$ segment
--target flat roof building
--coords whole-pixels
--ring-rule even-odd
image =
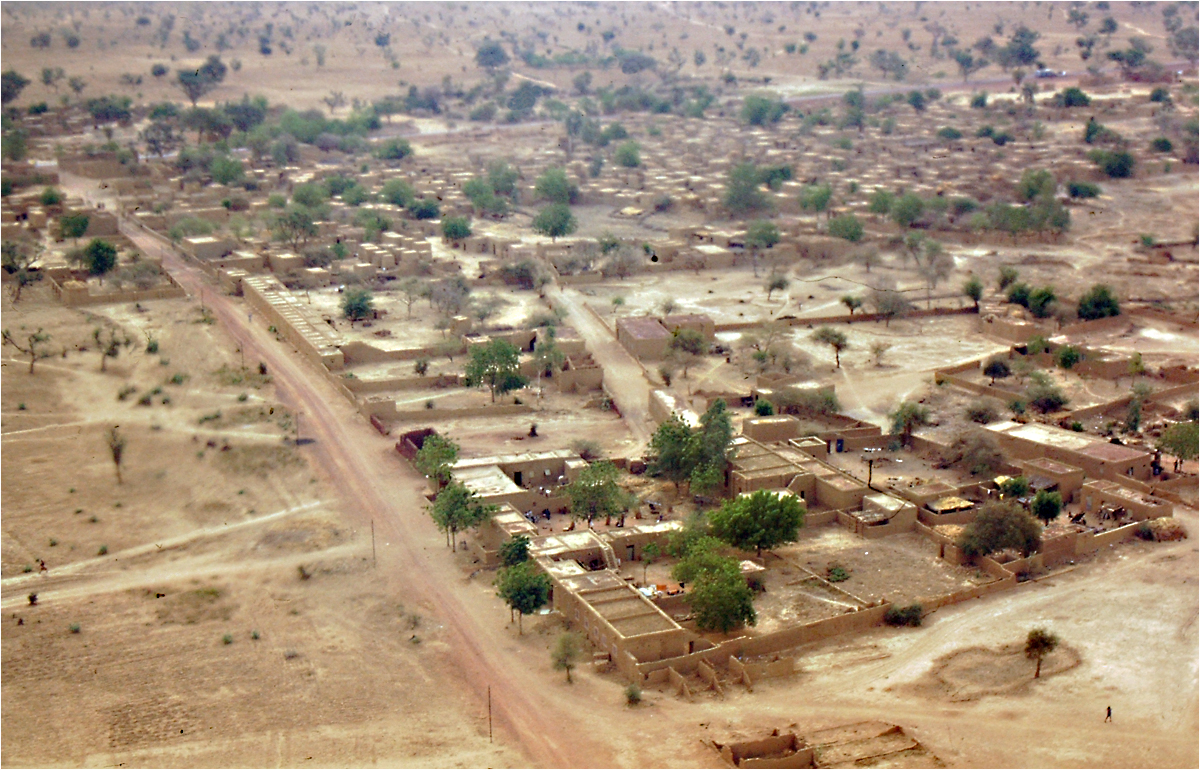
[[[1117,480],[1126,477],[1147,480],[1151,477],[1152,452],[1112,443],[1092,436],[1038,423],[1023,424],[1011,421],[1003,421],[984,426],[997,440],[1001,448],[1011,459],[1024,461],[1045,458],[1082,469],[1087,477]]]

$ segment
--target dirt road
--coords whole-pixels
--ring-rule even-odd
[[[397,591],[426,606],[431,614],[444,620],[450,643],[446,667],[484,703],[490,686],[497,733],[523,748],[531,764],[552,767],[613,766],[609,747],[591,739],[564,715],[561,702],[522,682],[530,665],[508,641],[502,614],[481,616],[463,603],[458,590],[464,579],[457,565],[438,549],[429,547],[442,541],[424,510],[423,480],[397,457],[389,442],[374,431],[312,366],[288,346],[281,345],[265,328],[250,324],[242,307],[207,284],[206,276],[138,226],[122,222],[122,231],[147,253],[162,257],[163,265],[193,297],[198,295],[250,360],[264,362],[273,377],[281,402],[302,415],[301,439],[313,439],[306,447],[315,466],[323,470],[343,498],[356,526],[366,530],[374,523],[379,548],[379,565]],[[64,184],[72,194],[94,198],[95,183],[64,175]]]
[[[553,306],[561,308],[566,312],[569,322],[585,340],[589,351],[604,370],[604,384],[616,402],[621,414],[630,430],[641,446],[645,445],[653,431],[648,412],[648,400],[651,387],[641,366],[616,339],[606,325],[594,316],[577,290],[552,287],[546,292]]]

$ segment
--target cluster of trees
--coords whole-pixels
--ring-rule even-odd
[[[498,160],[489,165],[486,175],[474,177],[466,182],[463,187],[463,192],[478,213],[497,217],[507,214],[511,205],[517,202],[516,182],[519,178],[519,173],[504,161]]]
[[[674,482],[677,487],[688,481],[691,493],[702,496],[712,495],[724,486],[730,445],[733,434],[732,422],[725,402],[718,398],[700,419],[700,423],[694,430],[676,415],[661,423],[651,439],[648,472]]]

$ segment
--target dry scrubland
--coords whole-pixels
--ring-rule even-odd
[[[5,765],[720,766],[706,740],[780,729],[818,737],[870,719],[900,725],[925,748],[881,761],[900,766],[1196,766],[1198,560],[1195,491],[1175,511],[1193,539],[1169,543],[1124,542],[1007,592],[937,610],[919,631],[882,628],[796,648],[797,675],[683,698],[648,684],[640,706],[626,707],[621,677],[580,666],[567,686],[547,654],[565,625],[553,614],[508,624],[491,580],[466,552],[451,555],[423,510],[425,485],[335,386],[413,377],[413,361],[353,362],[327,381],[241,298],[222,296],[206,275],[145,232],[128,227],[116,238],[126,269],[133,251],[169,270],[188,297],[68,309],[44,281],[4,298],[4,328],[49,334],[48,356],[34,367],[8,346],[3,359],[2,671]],[[617,217],[611,199],[576,206],[576,243],[613,236],[638,249],[681,228],[744,229],[745,222],[689,194],[720,188],[733,158],[797,158],[792,187],[831,180],[837,213],[853,212],[867,228],[866,247],[769,252],[728,269],[664,270],[647,256],[629,276],[567,275],[544,293],[476,280],[493,261],[425,235],[433,278],[461,273],[475,284],[464,313],[490,306],[476,328],[509,332],[555,311],[585,339],[623,413],[610,412],[601,393],[519,392],[529,414],[436,420],[468,456],[579,448],[636,459],[647,447],[646,393],[658,387],[680,396],[744,391],[763,367],[740,329],[716,334],[729,355],[707,355],[684,374],[633,360],[611,337],[619,319],[665,311],[708,313],[718,324],[764,323],[777,334],[798,380],[836,387],[842,413],[883,427],[899,401],[921,401],[931,412],[922,436],[945,443],[972,426],[964,411],[980,399],[931,384],[933,369],[1008,350],[970,314],[841,325],[849,342],[838,364],[806,320],[847,314],[843,298],[878,286],[903,292],[916,307],[968,308],[961,284],[978,275],[987,312],[1007,312],[996,268],[1013,265],[1031,286],[1053,285],[1061,302],[1056,329],[1070,323],[1075,300],[1101,279],[1139,316],[1070,341],[1142,358],[1148,369],[1197,366],[1195,137],[1184,135],[1197,110],[1194,51],[1181,50],[1172,27],[1195,27],[1195,5],[1104,3],[1053,3],[101,4],[9,2],[1,10],[3,64],[31,81],[13,103],[23,111],[42,102],[74,120],[74,133],[45,132],[29,141],[28,159],[49,164],[58,152],[91,154],[107,140],[144,149],[147,104],[184,101],[175,73],[218,54],[230,69],[198,102],[204,108],[262,95],[268,103],[347,119],[374,102],[397,112],[346,153],[305,146],[291,173],[427,176],[424,167],[477,175],[492,158],[510,161],[526,188],[545,167],[604,157],[603,184],[669,178],[673,206]],[[831,524],[765,556],[769,590],[756,601],[760,634],[835,615],[854,604],[811,576],[841,566],[856,602],[907,602],[988,582],[981,571],[952,565],[915,532],[867,541]],[[1098,197],[1064,200],[1071,228],[1010,238],[940,215],[916,228],[942,241],[949,261],[931,283],[903,247],[908,230],[868,211],[869,191],[913,186],[923,197],[1012,201],[1024,160],[1071,169],[1055,182],[1096,181]],[[433,349],[449,340],[447,318],[422,299],[409,310],[396,283],[377,281],[372,325],[345,321],[336,284],[295,293],[311,317],[344,340]],[[965,84],[946,50],[991,35],[1002,45],[1019,23],[1038,30],[1042,64],[1069,77],[1035,82],[1028,113],[1010,73],[991,63]],[[601,125],[620,121],[644,153],[638,174],[618,168],[610,148],[573,146],[559,121],[589,101]],[[246,249],[271,248],[266,194],[294,190],[268,158],[258,159],[254,214],[222,219],[215,231]],[[1084,160],[1083,127],[1091,115],[1126,138],[1138,164],[1133,179],[1109,179]],[[1137,36],[1169,67],[1170,109],[1148,101],[1155,84],[1125,82],[1106,56]],[[487,391],[451,386],[384,391],[402,411],[486,406]],[[895,450],[881,454],[874,483],[963,478],[962,471]],[[475,234],[540,249],[527,199],[504,218],[475,217]],[[1107,402],[1129,384],[1048,368],[1075,408]],[[746,128],[740,110],[748,93],[791,99],[794,110],[772,128]],[[1050,626],[1063,640],[1034,682],[1019,643],[1031,626]],[[668,483],[639,476],[627,485],[682,519],[699,506]],[[828,244],[829,215],[778,211],[786,238]],[[81,105],[109,93],[131,99],[135,119],[94,127]],[[117,208],[116,190],[64,172],[60,184],[71,197]],[[507,101],[523,81],[555,88],[510,126]],[[670,101],[667,112],[605,110],[620,88]],[[515,58],[498,78],[476,64],[476,47],[498,39]],[[363,151],[397,135],[412,141],[413,155],[393,165]],[[844,93],[862,85],[869,109],[863,126],[846,126]],[[870,64],[875,50],[896,51],[908,64],[903,83]],[[1126,437],[1151,446],[1182,397]],[[1078,83],[1094,98],[1088,108],[1055,108],[1054,93]],[[429,376],[461,374],[462,355],[431,356]],[[102,364],[93,330],[129,341]],[[912,88],[941,90],[919,113],[904,101]],[[655,57],[656,70],[621,71],[633,51]],[[1119,432],[1110,414],[1080,424],[1090,434]],[[114,425],[124,439],[119,482],[108,439]],[[850,453],[833,461],[865,479],[865,460]],[[47,264],[59,265],[72,243],[50,240]],[[717,166],[715,188],[686,180]],[[669,563],[654,564],[649,582],[669,582]],[[764,283],[773,272],[789,280],[768,298]],[[1012,134],[1008,145],[977,134],[984,127]],[[711,130],[714,150],[684,144]],[[962,129],[959,139],[932,139],[944,125]],[[679,114],[707,96],[702,119]],[[471,210],[455,190],[445,212]],[[937,175],[951,161],[965,169],[957,179]],[[1170,135],[1174,150],[1151,149],[1152,138]],[[987,90],[990,107],[973,109],[972,94]],[[640,583],[643,565],[630,561],[623,572]],[[496,709],[494,742],[489,740],[488,697]],[[425,423],[384,422],[397,433]],[[494,118],[470,114],[494,100]],[[1097,51],[1081,62],[1079,38]],[[735,428],[752,412],[735,406]]]

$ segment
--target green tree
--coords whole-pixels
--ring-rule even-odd
[[[1061,493],[1045,490],[1039,490],[1035,495],[1031,505],[1031,514],[1047,525],[1060,515],[1063,503]]]
[[[780,100],[756,94],[750,94],[745,97],[741,111],[741,119],[749,125],[762,126],[776,123],[788,112],[789,106]]]
[[[503,394],[525,387],[528,381],[519,372],[519,349],[504,339],[494,339],[485,344],[472,346],[468,362],[465,367],[465,384],[469,387],[478,387],[487,386],[490,390],[493,404],[497,394]]]
[[[512,567],[525,562],[529,559],[529,552],[530,540],[527,536],[518,534],[511,537],[500,545],[499,556],[502,566],[507,567]]]
[[[1036,661],[1035,674],[1035,679],[1040,677],[1040,671],[1044,658],[1056,649],[1060,641],[1056,635],[1041,628],[1035,628],[1028,633],[1024,653],[1027,659]]]
[[[1025,393],[1027,403],[1043,414],[1059,410],[1070,401],[1058,386],[1054,385],[1050,379],[1040,372],[1033,372],[1030,376],[1031,382]]]
[[[1008,548],[1016,549],[1026,556],[1035,551],[1040,543],[1042,526],[1016,503],[1010,500],[988,502],[980,507],[974,519],[965,526],[957,542],[958,546],[967,557],[983,556]]]
[[[435,524],[449,536],[453,552],[457,550],[457,542],[456,537],[458,532],[476,527],[498,510],[497,506],[483,503],[474,492],[468,489],[461,483],[453,481],[440,490],[429,509]]]
[[[616,150],[614,154],[614,159],[618,165],[627,168],[636,168],[641,165],[640,154],[640,145],[636,142],[631,140],[620,145]]]
[[[768,290],[768,302],[770,301],[774,291],[786,291],[790,285],[789,279],[784,275],[777,273],[772,273],[767,280],[765,288]]]
[[[565,172],[561,168],[553,167],[547,169],[535,182],[535,194],[539,200],[546,200],[553,204],[568,205],[574,203],[578,193],[578,187],[570,181]]]
[[[472,231],[469,219],[463,216],[451,216],[443,219],[441,225],[443,237],[448,240],[461,240],[472,236]]]
[[[881,188],[877,188],[870,197],[868,207],[869,212],[878,216],[885,216],[889,215],[894,204],[895,200],[895,195]]]
[[[411,144],[406,139],[390,139],[382,144],[376,151],[375,154],[379,159],[389,161],[397,161],[402,160],[412,154]]]
[[[917,428],[926,425],[929,419],[929,409],[917,403],[905,401],[898,406],[896,410],[888,415],[891,422],[891,434],[901,436],[902,444],[907,445],[911,439],[913,431]]]
[[[835,354],[836,368],[840,368],[840,353],[849,347],[849,342],[845,333],[828,326],[822,326],[812,335],[812,339],[817,342],[829,345]]]
[[[809,185],[802,189],[799,198],[800,207],[804,211],[815,215],[824,212],[828,212],[833,193],[832,185],[827,184]]]
[[[695,431],[691,443],[691,455],[692,469],[690,475],[690,485],[692,493],[703,496],[707,496],[720,490],[725,485],[725,473],[728,463],[728,454],[733,435],[732,421],[726,403],[723,399],[717,399],[701,417],[699,428]]]
[[[619,471],[609,460],[597,460],[582,470],[578,478],[567,487],[567,493],[570,500],[571,516],[576,519],[585,519],[591,523],[597,516],[610,517],[619,513],[628,506],[628,496],[618,483]]]
[[[11,68],[0,74],[0,103],[7,105],[18,98],[21,93],[30,82],[29,80],[16,71]]]
[[[547,603],[550,597],[551,583],[549,576],[541,572],[534,561],[528,560],[517,565],[500,570],[496,583],[498,594],[518,615],[519,633],[523,633],[523,617],[536,611]]]
[[[769,205],[761,188],[762,180],[760,172],[753,163],[742,163],[731,169],[727,178],[724,205],[732,214],[740,216],[767,209]]]
[[[366,319],[374,313],[374,298],[370,291],[361,287],[350,287],[344,292],[341,302],[341,307],[344,317],[352,322]]]
[[[1028,480],[1023,476],[1007,477],[1000,485],[999,489],[1003,498],[1010,499],[1018,499],[1027,496],[1030,490],[1030,485]]]
[[[1056,362],[1061,368],[1069,370],[1083,359],[1083,354],[1076,347],[1069,345],[1062,345],[1056,350],[1055,354]]]
[[[244,178],[244,166],[239,160],[225,156],[218,155],[213,158],[209,165],[209,172],[215,183],[228,186],[241,182]]]
[[[271,219],[270,230],[276,239],[286,243],[294,250],[301,248],[308,240],[314,237],[319,233],[319,229],[314,221],[310,210],[302,206],[290,206]]]
[[[483,42],[476,50],[475,60],[478,66],[492,72],[505,65],[509,62],[510,58],[500,42],[485,38]]]
[[[980,302],[982,298],[984,289],[982,281],[977,276],[970,276],[964,283],[962,289],[964,294],[973,301],[976,311],[978,311]]]
[[[984,376],[991,378],[991,384],[994,385],[996,379],[1003,379],[1009,377],[1012,372],[1007,362],[1003,358],[995,357],[988,360],[984,367],[983,372]]]
[[[574,233],[577,227],[577,221],[567,205],[555,203],[545,207],[534,218],[532,224],[534,231],[552,238],[552,242],[558,238]]]
[[[669,418],[660,423],[649,443],[648,471],[652,476],[665,478],[673,482],[678,492],[681,483],[690,478],[695,464],[695,458],[692,449],[693,431],[677,414],[672,413]]]
[[[1003,292],[1016,282],[1019,277],[1019,272],[1016,268],[1007,265],[1003,265],[999,268],[997,285],[999,290]]]
[[[925,209],[925,203],[916,193],[904,193],[893,202],[890,212],[890,216],[895,223],[902,228],[909,228],[921,217]]]
[[[1196,459],[1200,450],[1200,433],[1197,422],[1193,420],[1188,422],[1180,422],[1170,425],[1163,433],[1156,445],[1159,450],[1175,457],[1174,471],[1178,472],[1183,462],[1191,461]]]
[[[755,402],[754,407],[754,412],[756,416],[771,416],[775,414],[775,410],[772,403],[759,397]]]
[[[104,276],[113,270],[117,264],[117,250],[113,245],[100,238],[95,238],[84,248],[83,262],[89,274],[98,277],[102,280]]]
[[[426,438],[414,458],[414,467],[427,478],[436,481],[439,488],[446,486],[452,479],[451,468],[458,459],[460,447],[453,440],[440,434],[434,433]]]
[[[827,227],[829,235],[854,243],[861,241],[865,232],[861,223],[854,214],[847,214],[831,219]]]
[[[76,241],[86,233],[90,222],[90,217],[85,213],[80,212],[76,213],[64,213],[59,219],[59,226],[60,232],[63,238],[71,238]]]
[[[201,97],[217,87],[224,80],[227,69],[218,56],[213,55],[200,67],[194,70],[184,69],[177,70],[177,83],[194,107]]]
[[[565,671],[567,683],[572,683],[571,672],[575,667],[582,653],[580,637],[575,633],[567,632],[559,636],[551,653],[554,670]]]
[[[758,490],[753,493],[725,501],[720,509],[710,515],[709,520],[713,536],[741,550],[755,549],[757,555],[761,557],[763,549],[770,549],[796,540],[798,531],[803,524],[805,508],[796,496],[765,490]]]
[[[857,296],[851,295],[845,295],[840,300],[841,304],[846,306],[851,316],[852,317],[857,309],[861,308],[863,304],[863,300]]]
[[[1091,320],[1120,315],[1119,304],[1111,288],[1103,284],[1096,284],[1078,300],[1077,315],[1082,320]]]
[[[386,201],[398,207],[405,208],[416,198],[415,193],[412,187],[405,181],[401,179],[391,179],[382,186],[380,196]]]
[[[1028,169],[1023,172],[1017,186],[1017,194],[1019,199],[1024,202],[1028,202],[1042,198],[1053,198],[1057,185],[1055,178],[1050,172],[1044,169]]]
[[[678,329],[673,334],[667,348],[668,356],[677,361],[682,366],[684,379],[686,379],[689,367],[701,360],[708,351],[708,343],[705,337],[698,331],[691,329]]]
[[[757,619],[753,604],[753,593],[741,574],[737,561],[721,556],[715,568],[701,570],[695,577],[688,595],[689,602],[698,628],[726,633],[746,625],[755,625]]]

